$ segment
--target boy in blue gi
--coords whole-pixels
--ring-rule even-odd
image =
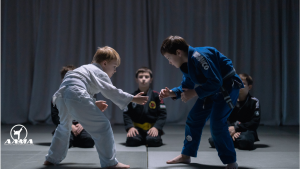
[[[167,87],[160,92],[160,99],[171,97],[175,99],[181,98],[183,102],[186,102],[192,98],[197,96],[198,98],[194,106],[187,117],[185,132],[184,146],[180,155],[171,160],[167,161],[168,164],[181,163],[190,163],[190,157],[196,157],[202,133],[202,130],[207,120],[210,118],[210,127],[212,136],[219,156],[223,164],[227,164],[226,169],[237,169],[236,154],[232,140],[227,127],[227,120],[235,104],[239,94],[239,89],[243,87],[242,82],[238,75],[236,74],[231,61],[216,49],[212,47],[199,47],[195,48],[188,45],[186,41],[182,37],[176,36],[170,36],[164,40],[161,47],[161,53],[168,59],[170,64],[180,69],[183,74],[181,85],[170,90]]]

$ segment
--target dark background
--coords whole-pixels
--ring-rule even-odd
[[[248,73],[254,78],[254,85],[251,94],[260,99],[261,109],[261,123],[267,125],[299,125],[299,0],[133,0],[13,0],[1,0],[1,120],[1,124],[33,123],[51,123],[50,110],[50,99],[61,83],[59,72],[62,66],[69,64],[77,66],[90,63],[97,47],[111,46],[120,54],[122,62],[112,80],[115,86],[131,93],[138,88],[135,82],[135,70],[143,65],[151,68],[154,74],[153,89],[158,91],[166,86],[170,88],[180,85],[182,75],[180,71],[168,64],[167,60],[160,54],[160,45],[165,38],[170,35],[180,35],[193,47],[206,46],[213,46],[233,61],[235,67],[238,73]],[[194,99],[185,104],[178,100],[165,99],[168,115],[167,122],[184,124],[187,115],[194,103]],[[113,123],[123,123],[122,111],[109,102],[109,108],[105,113]],[[100,94],[97,98],[102,99]]]

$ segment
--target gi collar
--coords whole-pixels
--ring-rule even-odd
[[[93,62],[94,63],[90,63],[94,65],[103,71],[103,70],[100,64]]]
[[[190,59],[193,55],[196,50],[194,47],[190,46],[189,45],[188,54],[188,59]]]
[[[152,92],[152,88],[151,90],[150,86],[147,92],[146,96],[150,96]],[[139,88],[136,90],[136,94],[140,93],[141,92]],[[144,93],[144,95],[145,95],[145,94]]]

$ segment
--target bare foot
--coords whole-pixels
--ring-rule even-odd
[[[234,163],[227,164],[227,167],[224,169],[238,169],[238,164],[236,162]]]
[[[109,169],[122,168],[130,168],[130,166],[119,162],[119,163],[113,166],[107,167]]]
[[[180,155],[171,160],[169,160],[165,163],[170,164],[182,163],[189,164],[191,161],[190,156],[185,156],[187,155],[180,154]]]
[[[54,165],[54,164],[48,161],[46,161],[45,160],[44,165]]]

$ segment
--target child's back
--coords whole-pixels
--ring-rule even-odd
[[[67,73],[59,89],[53,96],[53,104],[56,105],[59,111],[60,121],[53,138],[50,148],[46,157],[45,165],[52,164],[59,164],[66,156],[68,148],[72,119],[77,120],[91,135],[94,141],[100,159],[101,167],[122,168],[129,168],[130,166],[119,163],[116,158],[116,153],[113,134],[109,120],[106,117],[102,112],[106,109],[107,105],[100,101],[95,101],[93,95],[100,92],[104,96],[114,102],[119,108],[124,109],[131,101],[140,104],[145,104],[149,97],[141,96],[142,92],[135,96],[133,96],[116,88],[112,83],[110,79],[115,72],[120,63],[120,59],[118,53],[113,49],[109,47],[104,47],[98,49],[94,57],[92,64],[84,65],[74,70]]]

